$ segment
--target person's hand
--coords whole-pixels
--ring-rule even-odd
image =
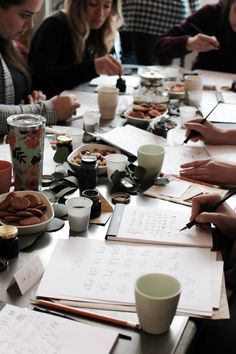
[[[186,44],[186,49],[189,51],[205,52],[213,50],[218,50],[220,46],[220,44],[215,36],[210,36],[203,34],[200,33],[192,37],[189,37]]]
[[[34,91],[30,92],[32,93],[28,95],[27,98],[29,104],[33,104],[37,103],[46,99],[46,95],[41,91],[34,90]]]
[[[115,59],[112,55],[109,54],[102,57],[98,58],[95,59],[95,69],[97,74],[100,75],[122,75],[123,73],[123,68],[121,63]]]
[[[208,159],[204,160],[198,160],[183,164],[179,167],[181,167],[180,175],[184,177],[190,178],[196,180],[209,182],[219,184],[231,184],[236,185],[236,164],[227,163],[219,160],[219,161],[212,159]]]
[[[75,95],[63,95],[61,96],[57,96],[53,97],[50,101],[52,102],[57,114],[58,121],[61,121],[69,119],[75,112],[76,110],[76,108],[80,107],[80,104]]]
[[[196,220],[197,223],[202,224],[207,224],[211,223],[215,225],[221,232],[227,236],[232,237],[230,238],[236,237],[236,215],[234,211],[225,203],[220,206],[213,212],[208,212],[206,211],[214,209],[216,204],[223,198],[218,194],[204,194],[206,195],[201,195],[194,197],[192,201],[192,205],[191,220]]]
[[[227,144],[226,138],[224,132],[224,130],[216,127],[216,126],[211,123],[207,121],[204,122],[204,124],[201,124],[202,119],[197,119],[186,122],[185,125],[186,129],[186,133],[185,134],[187,138],[191,130],[196,130],[199,134],[199,135],[191,139],[191,140],[195,142],[201,140],[205,143],[207,144],[211,144],[215,145],[220,144]]]

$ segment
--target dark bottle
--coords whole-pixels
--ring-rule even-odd
[[[80,192],[81,192],[87,189],[93,189],[96,187],[97,171],[97,158],[94,156],[83,156],[80,163],[79,170],[79,176],[78,174]]]
[[[95,189],[87,189],[82,192],[82,196],[83,196],[90,199],[93,203],[91,209],[90,219],[93,219],[100,216],[101,212],[101,203],[99,195],[99,192]]]
[[[61,136],[58,136],[56,140],[57,142],[57,149],[59,149],[63,147],[66,147],[68,149],[68,153],[69,155],[72,151],[72,138],[68,136],[64,135],[59,135]]]

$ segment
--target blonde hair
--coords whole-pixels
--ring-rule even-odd
[[[88,0],[64,0],[64,7],[68,22],[72,32],[72,36],[78,61],[81,63],[85,49],[85,43],[90,34],[90,30],[87,17]],[[99,57],[104,55],[110,52],[114,44],[114,40],[116,35],[117,29],[122,25],[123,21],[121,10],[121,0],[113,0],[111,10],[103,25],[98,29],[94,31],[94,36],[93,41],[95,53],[94,52],[95,57]]]

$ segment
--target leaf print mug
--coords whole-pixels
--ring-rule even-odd
[[[14,115],[7,118],[8,128],[8,143],[10,144],[11,156],[12,160],[15,190],[37,190],[41,189],[42,183],[43,154],[44,146],[45,127],[46,119],[40,115],[26,114],[17,114],[19,115]]]

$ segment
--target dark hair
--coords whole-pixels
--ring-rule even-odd
[[[1,53],[4,59],[8,65],[10,65],[17,70],[22,73],[22,74],[25,78],[27,85],[29,91],[30,89],[31,82],[30,77],[25,60],[19,51],[11,40],[2,39],[1,42]],[[13,6],[15,6],[23,4],[25,0],[0,0],[0,8],[4,9]]]

